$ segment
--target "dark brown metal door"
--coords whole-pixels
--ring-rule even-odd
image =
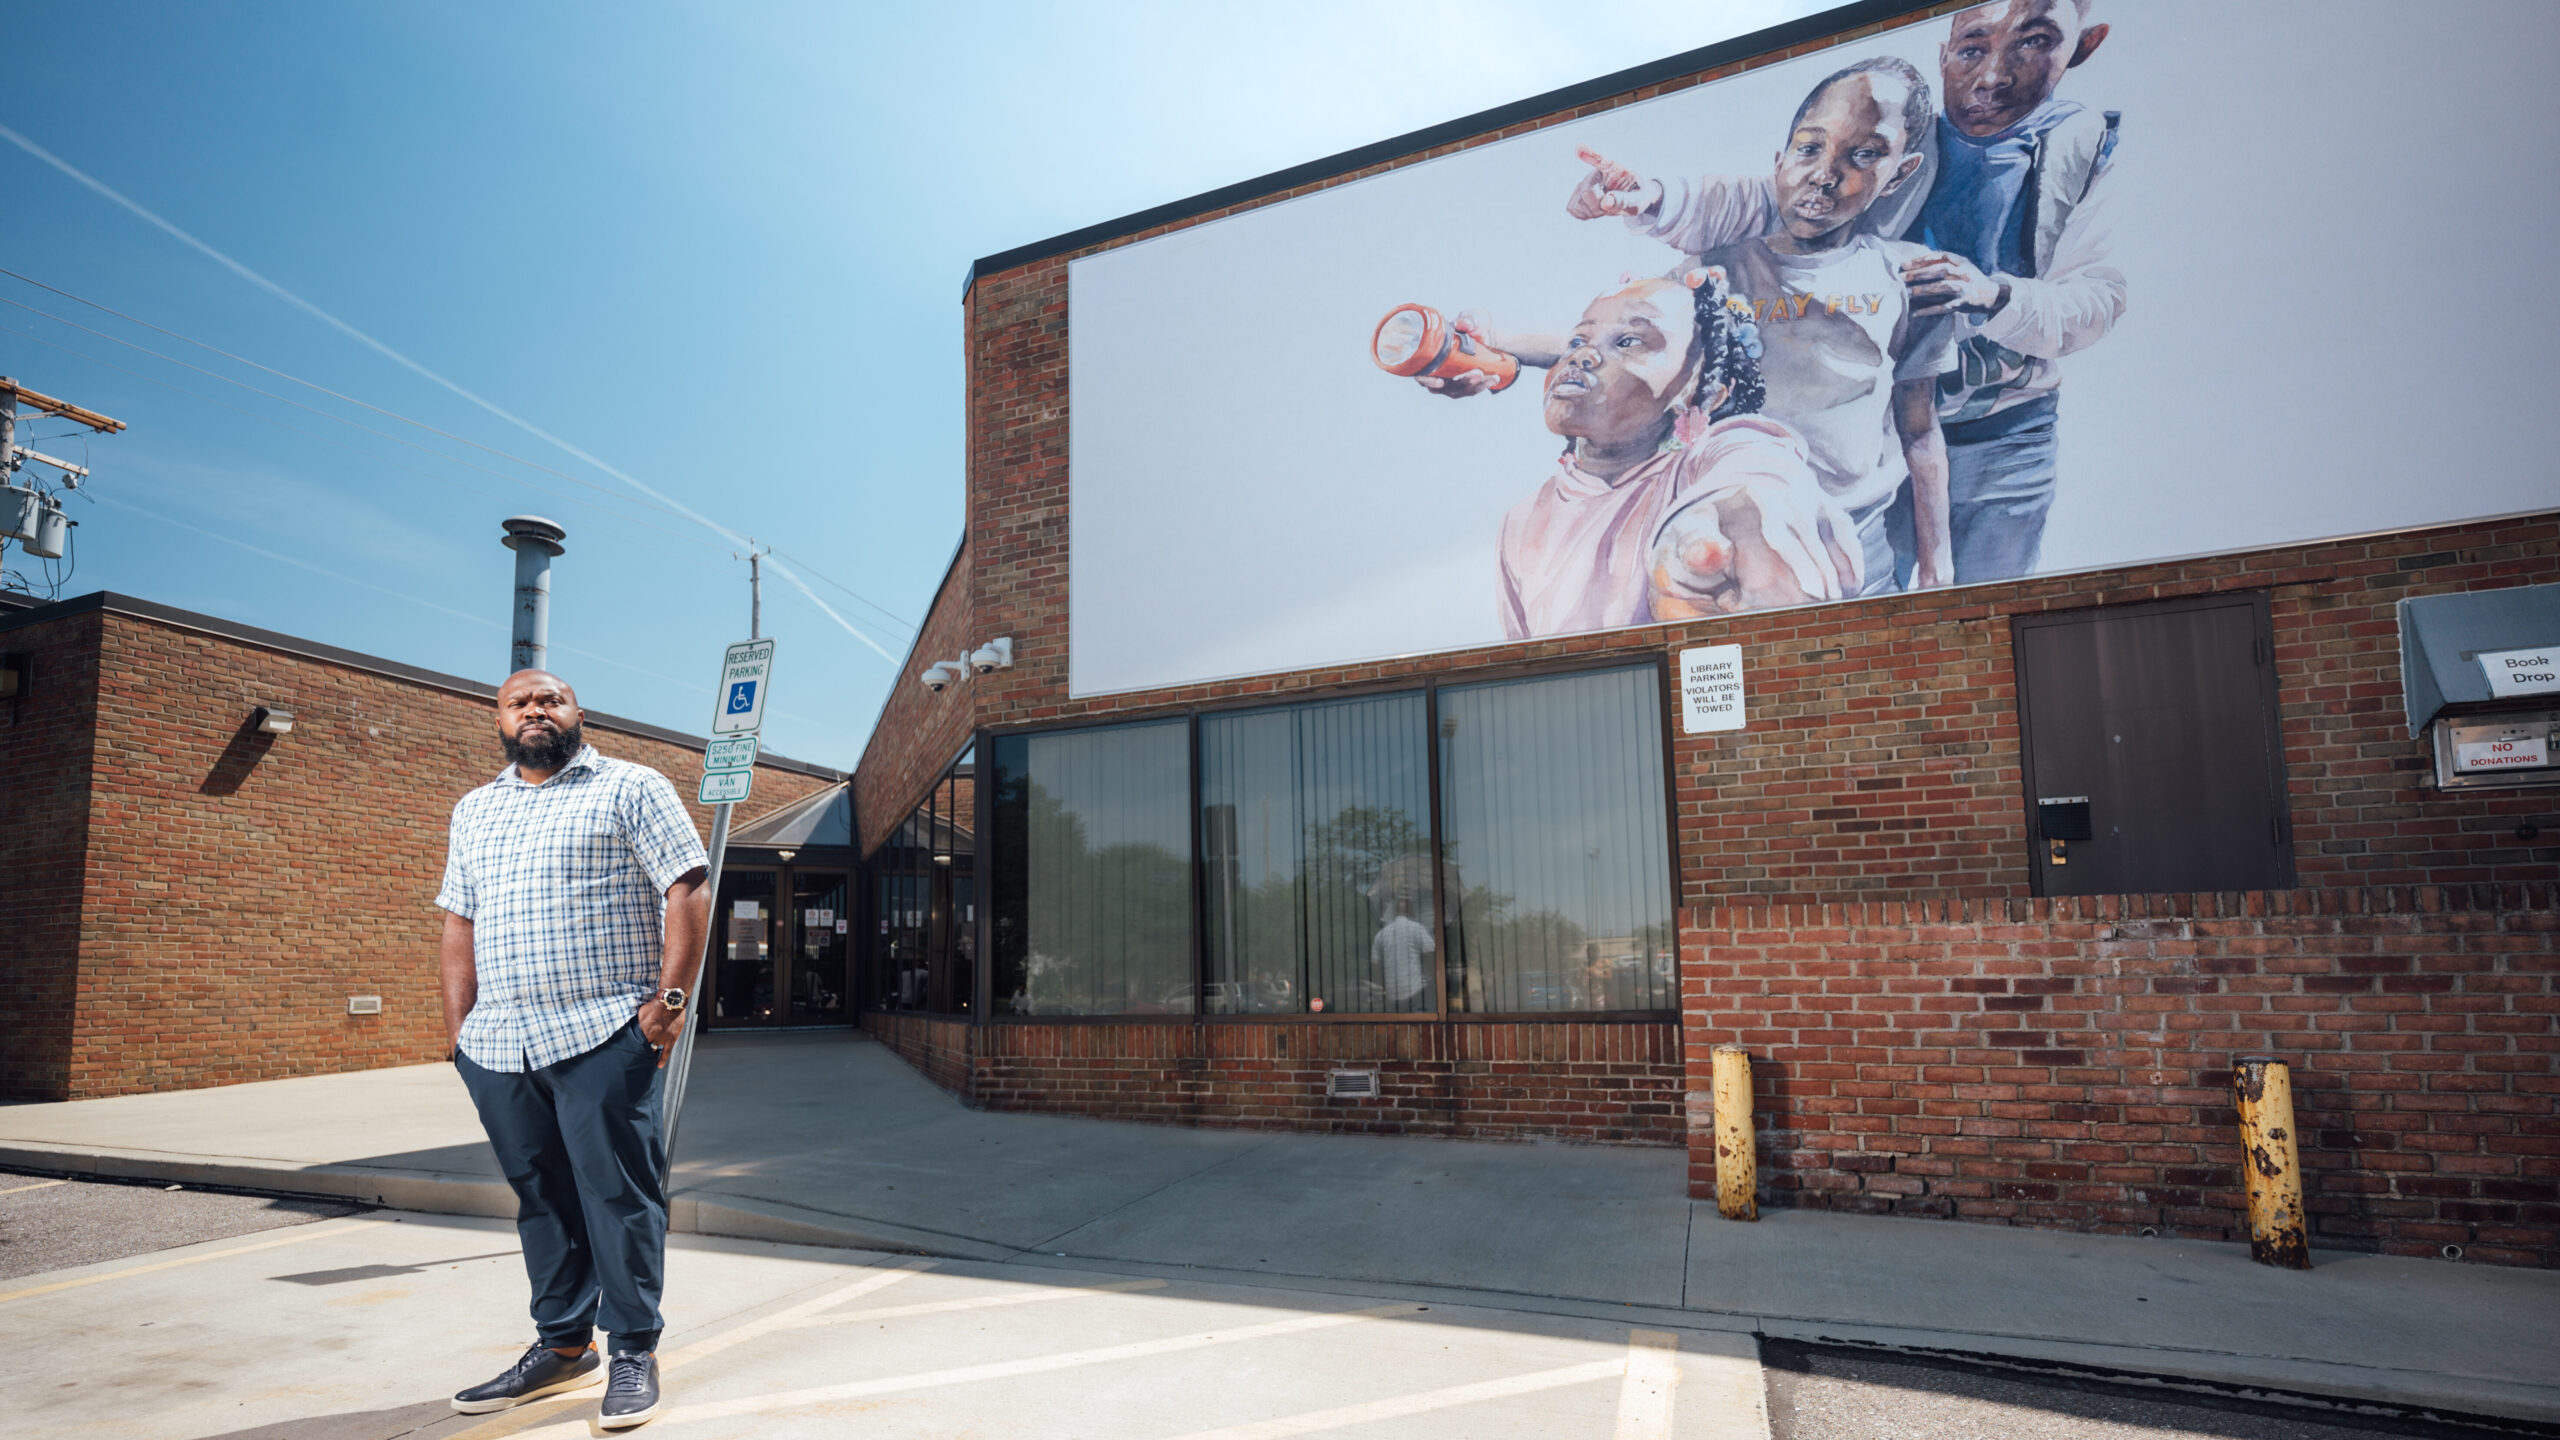
[[[2236,890],[2290,887],[2293,870],[2267,600],[2257,593],[2019,617],[2013,620],[2033,890],[2044,895]]]

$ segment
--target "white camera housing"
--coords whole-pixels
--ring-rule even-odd
[[[919,681],[930,691],[938,693],[965,676],[966,672],[954,662],[944,661],[930,666],[919,675]]]
[[[970,667],[980,674],[986,674],[1002,668],[1009,668],[1013,662],[1013,642],[1010,636],[994,639],[967,656]]]

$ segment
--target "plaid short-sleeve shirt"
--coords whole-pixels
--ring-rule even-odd
[[[478,997],[461,1030],[460,1049],[491,1072],[522,1072],[585,1053],[614,1035],[656,991],[663,954],[664,892],[708,860],[673,784],[653,769],[605,757],[589,745],[545,784],[527,784],[512,765],[458,802],[452,814],[448,862],[436,904],[473,922]]]

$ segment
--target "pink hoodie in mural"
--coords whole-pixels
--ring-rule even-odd
[[[1657,618],[1652,596],[1651,555],[1665,523],[1681,510],[1750,485],[1761,495],[1796,495],[1806,507],[1825,503],[1801,439],[1782,423],[1757,414],[1727,417],[1683,448],[1664,451],[1616,477],[1614,483],[1586,473],[1567,451],[1551,479],[1507,514],[1501,531],[1498,597],[1506,637],[1514,639],[1562,635],[1653,623]]]

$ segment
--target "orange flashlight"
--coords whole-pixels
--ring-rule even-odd
[[[1517,357],[1484,344],[1474,336],[1454,329],[1439,311],[1417,304],[1405,304],[1387,313],[1373,334],[1372,348],[1374,363],[1391,374],[1403,377],[1447,378],[1472,371],[1493,376],[1492,391],[1500,391],[1516,381],[1521,367]]]

